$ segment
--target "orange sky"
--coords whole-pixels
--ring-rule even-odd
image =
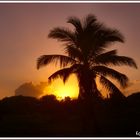
[[[46,3],[42,4],[4,4],[0,3],[0,62],[1,66],[0,75],[0,98],[3,98],[5,96],[10,96],[14,95],[14,91],[17,87],[23,83],[32,81],[36,83],[47,80],[48,76],[56,70],[54,66],[50,65],[49,67],[43,68],[39,70],[36,70],[36,60],[40,55],[45,54],[53,54],[57,53],[63,54],[63,47],[61,43],[56,41],[52,39],[48,39],[47,35],[50,29],[54,27],[61,26],[72,27],[66,23],[67,17],[71,16],[75,16],[82,17],[89,13],[95,14],[100,21],[105,23],[107,26],[118,29],[124,34],[126,42],[123,44],[118,43],[110,48],[117,48],[120,55],[125,55],[131,57],[135,59],[139,67],[140,61],[139,63],[140,55],[139,56],[140,48],[140,43],[139,39],[140,35],[139,27],[140,23],[140,4],[94,4],[96,3],[88,4],[50,4]],[[117,69],[126,74],[127,74],[130,79],[131,85],[124,93],[127,94],[140,90],[139,86],[140,82],[140,76],[139,69],[137,70],[127,67],[117,68]]]

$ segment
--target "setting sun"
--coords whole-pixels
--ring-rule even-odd
[[[62,99],[63,99],[68,96],[71,98],[73,98],[77,96],[76,94],[76,90],[74,86],[72,86],[62,85],[62,86],[58,88],[55,92],[55,93],[57,96],[57,98],[61,100]]]
[[[43,96],[46,95],[51,94],[55,95],[58,100],[61,100],[65,98],[66,97],[71,97],[69,98],[73,99],[78,97],[78,94],[79,90],[77,80],[75,76],[73,74],[64,85],[63,81],[60,79],[54,80],[51,84],[44,89],[43,94],[44,92]]]

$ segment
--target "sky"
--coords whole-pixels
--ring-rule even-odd
[[[106,26],[120,30],[125,37],[125,44],[117,43],[111,46],[110,49],[117,48],[119,54],[131,57],[135,60],[139,68],[140,62],[140,40],[140,15],[139,17],[140,9],[140,4],[130,4],[126,3],[116,4],[90,3],[86,4],[66,3],[55,3],[25,4],[27,3],[18,4],[0,3],[0,67],[1,65],[0,74],[0,98],[7,96],[13,96],[16,88],[22,84],[26,82],[30,82],[37,83],[47,81],[48,76],[60,68],[56,68],[52,65],[45,67],[39,70],[36,69],[36,61],[38,57],[44,54],[64,54],[63,50],[64,46],[59,42],[55,40],[47,38],[49,31],[55,27],[67,27],[72,29],[72,26],[66,23],[68,16],[76,16],[80,18],[85,16],[90,13],[96,15],[97,19],[105,24]],[[131,93],[136,91],[140,91],[140,75],[139,70],[127,67],[115,68],[129,77],[130,81],[130,86],[124,90],[124,94],[127,95]]]

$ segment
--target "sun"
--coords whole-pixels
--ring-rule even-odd
[[[55,95],[58,100],[62,100],[66,98],[64,97],[70,97],[72,99],[78,98],[79,89],[77,80],[75,76],[73,75],[71,75],[67,82],[64,84],[62,80],[60,79],[55,80],[48,86],[44,89],[43,93],[45,93],[42,95],[47,95],[51,94]]]
[[[57,98],[61,100],[64,99],[64,98],[69,96],[71,98],[76,98],[77,97],[76,92],[76,90],[74,86],[68,85],[70,86],[67,85],[63,85],[58,88],[57,89],[55,92],[55,94],[57,97]]]

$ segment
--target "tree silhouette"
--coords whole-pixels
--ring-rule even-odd
[[[117,50],[113,50],[109,51],[107,50],[111,43],[115,42],[119,42],[123,43],[124,39],[123,35],[116,29],[107,28],[104,24],[100,23],[94,15],[88,14],[82,21],[76,17],[71,17],[66,21],[74,26],[74,30],[70,30],[66,28],[57,27],[51,30],[48,36],[49,38],[53,38],[65,43],[65,53],[68,55],[61,55],[57,54],[49,55],[43,55],[38,58],[37,63],[37,69],[43,66],[47,65],[52,62],[60,62],[61,69],[52,74],[49,78],[50,81],[59,77],[63,79],[64,82],[66,82],[69,76],[74,73],[77,77],[79,84],[79,98],[83,99],[100,96],[100,94],[97,88],[96,81],[96,77],[99,77],[101,84],[106,87],[109,93],[113,93],[119,97],[123,97],[123,94],[121,92],[107,77],[108,76],[118,81],[121,86],[126,87],[127,86],[128,78],[127,76],[109,67],[112,66],[117,66],[126,65],[131,67],[138,68],[135,62],[131,57],[121,56],[117,55]]]

